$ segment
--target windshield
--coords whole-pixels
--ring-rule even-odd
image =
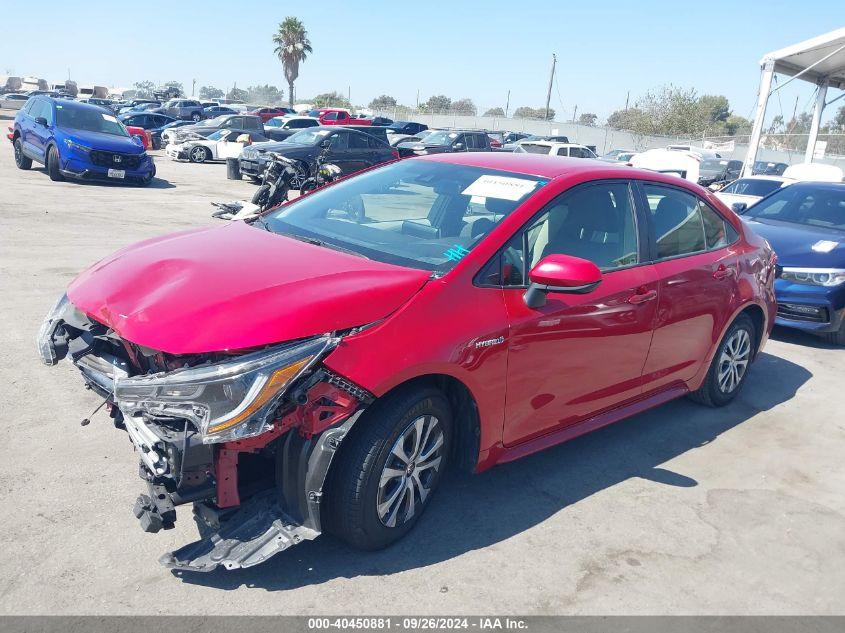
[[[291,143],[307,145],[315,145],[320,140],[332,132],[330,130],[322,129],[306,129],[293,134],[283,141],[285,143]]]
[[[394,163],[327,187],[286,205],[263,219],[269,231],[320,240],[329,245],[387,263],[434,271],[448,271],[489,233],[497,224],[547,181],[535,177],[469,166],[414,160]]]
[[[722,192],[731,194],[763,197],[780,188],[783,183],[773,180],[751,179],[740,179],[730,184],[722,189]]]
[[[313,110],[308,111],[307,116],[314,118],[319,118],[320,114],[321,114],[320,110],[316,109],[311,109]]]
[[[202,124],[203,127],[219,127],[224,121],[228,119],[228,115],[223,115],[204,121]]]
[[[458,134],[454,132],[440,131],[436,131],[424,137],[424,142],[428,145],[449,145],[457,138]]]
[[[824,186],[796,184],[783,188],[757,203],[746,212],[746,217],[762,220],[772,220],[815,227],[830,228],[845,232],[845,185]]]
[[[118,136],[129,136],[128,132],[115,116],[108,114],[97,109],[82,107],[75,107],[57,103],[57,127],[103,133]]]
[[[218,130],[207,137],[208,140],[213,140],[215,141],[223,139],[224,137],[228,132],[227,130]]]
[[[528,143],[522,143],[520,146],[521,150],[526,153],[540,154],[544,154],[548,155],[551,150],[551,145]]]
[[[721,171],[726,169],[728,165],[728,160],[710,159],[706,159],[701,162],[700,171]]]
[[[264,125],[267,127],[282,127],[285,121],[280,117],[276,117],[278,118],[273,118],[267,121]]]

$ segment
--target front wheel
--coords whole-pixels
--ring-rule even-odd
[[[57,149],[53,146],[51,146],[48,151],[46,163],[47,172],[52,181],[60,181],[64,180],[60,170],[60,158]]]
[[[756,330],[753,322],[747,314],[740,314],[732,324],[724,336],[717,350],[702,386],[689,396],[694,400],[709,407],[718,407],[726,405],[736,397],[744,384],[749,366],[753,358],[753,350],[756,339]]]
[[[256,205],[263,210],[268,201],[270,192],[270,184],[262,184],[255,192],[251,200],[252,204]]]
[[[200,146],[194,146],[189,152],[189,158],[190,162],[197,163],[202,163],[210,158],[209,153],[206,147]]]
[[[373,405],[357,423],[341,450],[330,473],[327,491],[326,526],[329,531],[356,548],[373,551],[386,547],[404,536],[415,524],[429,503],[440,481],[451,446],[452,417],[448,402],[438,389],[412,387],[400,390]]]
[[[823,337],[825,341],[833,345],[841,346],[845,346],[845,320],[844,318],[838,330],[833,332],[824,333]]]
[[[200,114],[198,113],[194,113],[191,117],[191,119],[195,122],[199,122],[201,119],[202,118]]]
[[[30,169],[32,164],[32,160],[23,154],[22,143],[19,137],[14,140],[13,149],[14,147],[14,156],[16,165],[19,169],[26,170]]]

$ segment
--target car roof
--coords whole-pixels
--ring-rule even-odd
[[[555,148],[572,147],[582,148],[585,149],[590,149],[585,146],[580,144],[575,143],[554,141],[540,140],[532,141],[526,144],[546,146]]]
[[[596,179],[635,178],[660,182],[692,189],[696,188],[695,184],[678,177],[648,170],[629,167],[623,164],[592,159],[574,158],[525,153],[495,152],[462,152],[430,155],[405,159],[447,163],[514,172],[518,174],[535,176],[552,179],[562,176],[569,176],[588,173]]]

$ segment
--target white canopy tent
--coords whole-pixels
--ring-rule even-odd
[[[779,85],[776,91],[797,78],[818,85],[815,106],[805,156],[805,162],[812,162],[821,119],[825,106],[833,102],[825,102],[829,87],[845,91],[845,27],[836,30],[788,47],[766,54],[761,60],[761,78],[756,111],[748,150],[743,169],[743,176],[751,175],[753,166],[756,159],[761,138],[768,99],[775,92],[771,89],[772,79],[775,73],[792,76],[789,80]]]

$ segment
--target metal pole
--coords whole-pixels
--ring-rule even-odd
[[[819,130],[820,122],[825,106],[825,102],[829,81],[825,80],[819,84],[813,116],[809,133],[808,143],[806,148],[804,162],[808,164],[812,162]]]
[[[549,108],[551,96],[553,82],[555,70],[556,62],[556,56],[557,55],[553,54],[553,58],[550,76],[548,88],[547,97],[545,108],[545,120],[548,121],[549,119]]]
[[[742,177],[747,177],[752,175],[753,165],[756,160],[764,122],[767,104],[771,89],[771,85],[774,72],[774,60],[767,60],[762,67],[760,85],[758,93],[758,101],[747,153],[744,163],[742,173]]]
[[[504,115],[506,119],[508,117],[509,107],[509,103],[511,91],[509,90],[508,89],[506,104],[505,113]]]

